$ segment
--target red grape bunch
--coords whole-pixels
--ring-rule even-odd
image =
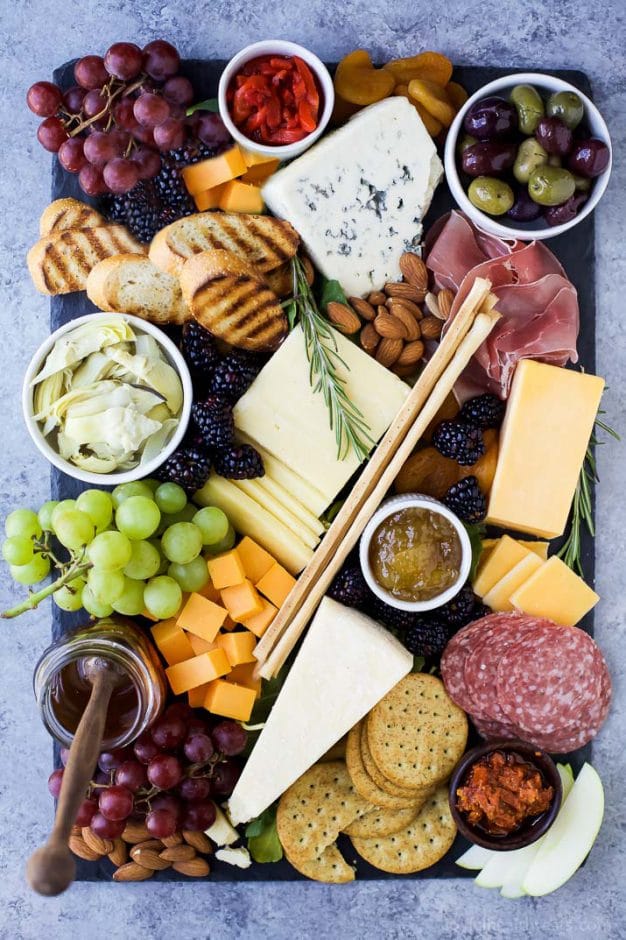
[[[161,167],[160,153],[180,148],[197,123],[186,119],[186,109],[193,100],[193,87],[187,78],[179,74],[180,56],[174,46],[163,40],[154,40],[141,49],[133,43],[121,42],[112,45],[103,56],[87,55],[77,61],[74,67],[75,85],[64,92],[55,84],[45,81],[36,82],[27,92],[27,104],[34,113],[43,119],[37,131],[38,140],[46,150],[56,153],[62,166],[71,173],[77,173],[81,187],[87,195],[96,196],[109,192],[119,194],[129,192],[139,181],[156,177]]]
[[[155,838],[167,838],[179,830],[204,831],[215,822],[216,812],[212,798],[226,799],[232,792],[242,769],[236,758],[246,747],[247,733],[237,721],[212,719],[208,714],[200,717],[186,703],[178,702],[171,705],[157,721],[129,747],[100,754],[97,771],[75,820],[75,825],[82,827],[90,826],[94,833],[109,840],[120,837],[129,819],[144,820],[148,832]],[[47,787],[55,800],[60,793],[64,770],[59,768],[50,775]],[[64,765],[69,752],[62,750],[61,756]]]

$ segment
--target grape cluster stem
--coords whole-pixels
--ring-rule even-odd
[[[90,561],[85,560],[84,550],[80,555],[69,564],[62,575],[45,587],[35,592],[29,591],[28,596],[25,600],[0,614],[1,619],[12,619],[29,610],[35,609],[41,602],[61,588],[93,567]]]

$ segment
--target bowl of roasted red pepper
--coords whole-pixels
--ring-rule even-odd
[[[301,153],[320,137],[329,122],[334,103],[333,83],[330,74],[319,58],[307,49],[295,43],[279,40],[266,40],[247,46],[231,59],[221,76],[218,93],[220,114],[232,137],[243,147],[285,159],[289,159]]]

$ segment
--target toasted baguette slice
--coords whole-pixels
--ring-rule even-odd
[[[165,272],[176,275],[180,274],[184,262],[193,255],[200,252],[214,249],[231,251],[249,263],[257,266],[264,274],[282,265],[296,253],[300,237],[290,223],[267,216],[238,213],[226,213],[217,211],[194,214],[178,220],[158,232],[150,246],[150,257],[154,264]]]
[[[265,278],[270,289],[279,297],[283,298],[292,294],[293,290],[293,280],[291,266],[289,262],[265,274]]]
[[[56,199],[45,209],[40,218],[40,235],[43,237],[47,235],[57,234],[64,230],[75,228],[90,228],[108,224],[104,217],[89,205],[73,198]]]
[[[282,307],[258,270],[232,252],[221,250],[201,252],[188,260],[183,267],[180,278],[183,296],[197,322],[216,336],[234,346],[253,351],[269,351],[276,348],[288,333],[288,323]]]
[[[89,298],[100,310],[132,314],[161,326],[167,324],[182,324],[191,318],[190,310],[184,301],[178,279],[158,270],[146,256],[128,253],[111,256],[96,264],[87,277],[86,290]]]
[[[30,250],[27,257],[28,267],[35,286],[41,293],[51,295],[63,294],[85,289],[88,275],[93,267],[100,261],[112,255],[123,253],[146,254],[146,246],[137,241],[123,225],[105,225],[91,228],[71,229],[40,239]]]

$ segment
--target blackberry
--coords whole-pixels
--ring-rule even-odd
[[[187,140],[182,147],[168,152],[167,158],[175,164],[181,167],[187,166],[212,157],[216,155],[223,148],[219,147],[210,147],[195,138]]]
[[[178,218],[197,212],[194,202],[187,189],[181,173],[181,168],[169,154],[162,156],[162,168],[152,181],[156,191],[164,207],[176,210]]]
[[[209,476],[211,468],[210,458],[206,452],[192,446],[178,448],[155,472],[155,478],[165,482],[174,482],[180,485],[188,495],[192,495],[203,486]]]
[[[477,604],[477,599],[470,584],[467,582],[457,595],[441,607],[437,609],[437,619],[456,630],[475,619],[474,614]]]
[[[362,610],[371,602],[371,592],[362,573],[360,566],[358,563],[345,565],[335,577],[328,591],[330,597],[345,606]]]
[[[398,609],[387,604],[374,595],[370,607],[370,612],[374,618],[380,621],[387,627],[403,632],[409,630],[416,620],[416,613]]]
[[[217,364],[209,381],[208,386],[208,391],[221,396],[231,403],[235,403],[246,391],[260,370],[261,364],[259,360],[252,356],[241,351],[232,350],[223,360]]]
[[[479,486],[476,476],[469,475],[451,486],[445,494],[442,501],[450,509],[464,522],[470,524],[475,524],[484,520],[487,510],[486,499]]]
[[[462,466],[468,466],[473,464],[486,452],[481,429],[474,425],[458,420],[444,420],[438,424],[433,433],[432,444],[443,456],[456,461]]]
[[[472,613],[472,621],[477,620],[489,615],[493,612],[486,604],[482,603],[477,603]]]
[[[183,326],[182,337],[182,349],[183,355],[190,369],[197,377],[208,378],[220,359],[212,335],[193,319]]]
[[[193,421],[200,431],[203,440],[208,448],[227,448],[233,443],[234,423],[232,406],[218,395],[207,396],[204,401],[196,401],[192,406],[192,417]]]
[[[414,655],[422,656],[426,658],[438,657],[443,651],[448,639],[448,634],[443,624],[435,620],[430,620],[421,617],[417,617],[402,639],[407,650]]]
[[[263,476],[265,472],[262,460],[259,454],[251,445],[245,444],[216,450],[213,455],[213,461],[215,470],[219,475],[229,479],[250,479]]]
[[[499,428],[502,422],[505,411],[505,403],[493,394],[486,393],[464,402],[459,414],[459,419],[474,425],[482,429]]]

